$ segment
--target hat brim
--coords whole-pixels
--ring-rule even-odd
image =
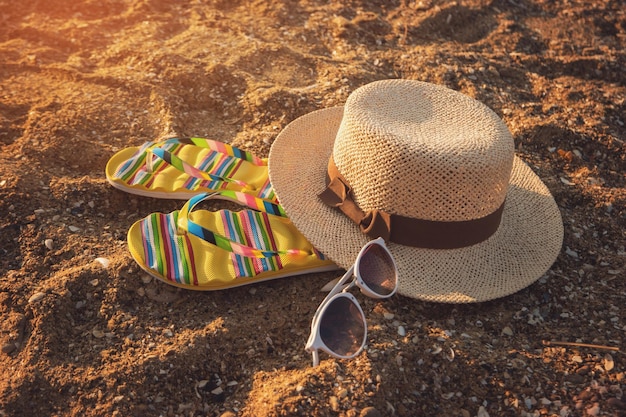
[[[481,302],[512,294],[532,284],[548,270],[560,252],[563,238],[563,227],[560,212],[550,192],[537,175],[519,158],[515,157],[501,223],[496,233],[482,243],[459,249],[427,249],[404,246],[388,242],[388,246],[397,263],[399,274],[399,294],[432,302],[461,303]],[[370,240],[351,220],[338,210],[326,205],[317,197],[324,189],[328,161],[333,149],[333,143],[343,115],[343,106],[314,111],[295,120],[279,134],[272,146],[269,157],[269,176],[278,198],[292,222],[313,245],[340,266],[347,269],[352,265],[361,247]]]

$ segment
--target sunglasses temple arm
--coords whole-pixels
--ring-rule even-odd
[[[319,365],[319,353],[317,349],[315,349],[311,351],[312,355],[313,367],[315,367]]]

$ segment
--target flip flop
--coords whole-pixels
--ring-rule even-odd
[[[123,149],[112,156],[108,162],[105,170],[107,179],[111,185],[123,191],[147,197],[174,199],[188,199],[200,193],[228,190],[241,192],[276,203],[276,197],[269,180],[267,162],[267,158],[259,158],[250,153],[224,143],[204,138],[173,138],[158,142],[146,142],[140,147],[131,147]]]
[[[234,198],[247,199],[245,204],[258,210],[247,209],[240,211],[221,210],[217,211],[199,210],[193,211],[200,202],[212,198],[224,198],[220,193],[195,195],[179,210],[168,214],[154,213],[132,225],[128,233],[128,243],[131,254],[137,263],[152,276],[174,286],[195,290],[219,290],[268,280],[309,273],[336,270],[337,266],[314,248],[286,217],[274,214],[283,210],[277,205],[272,205],[260,199],[252,199],[242,193],[234,192]]]

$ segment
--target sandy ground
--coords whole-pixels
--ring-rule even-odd
[[[473,0],[453,2],[438,0],[261,1],[217,0],[32,0],[19,2],[0,0],[0,363],[0,416],[482,416],[626,416],[626,281],[626,152],[626,17],[623,1]],[[510,297],[476,305],[438,305],[397,296],[383,303],[358,295],[369,321],[369,345],[356,360],[342,361],[323,355],[321,366],[313,369],[304,347],[312,314],[324,295],[318,290],[337,273],[302,276],[212,293],[184,291],[150,279],[132,261],[125,242],[128,226],[151,212],[176,210],[183,203],[136,197],[113,189],[105,180],[104,166],[115,150],[170,136],[201,136],[225,141],[266,157],[275,137],[288,122],[310,111],[343,103],[350,92],[368,82],[387,78],[408,78],[442,84],[483,101],[501,116],[514,134],[518,154],[531,165],[553,192],[566,225],[563,251],[550,271],[534,285]],[[546,345],[545,341],[572,342],[574,346]],[[106,268],[96,258],[109,260]]]

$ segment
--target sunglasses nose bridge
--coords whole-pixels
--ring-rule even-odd
[[[344,285],[340,292],[346,293],[347,292],[355,286],[355,285],[361,288],[361,285],[359,285],[359,282],[356,276],[357,275],[355,275],[352,280],[348,283]]]

